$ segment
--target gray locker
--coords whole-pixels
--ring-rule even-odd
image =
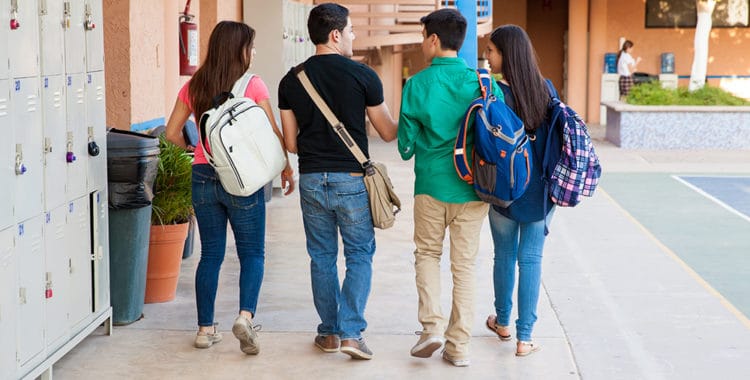
[[[15,159],[15,142],[13,136],[13,130],[10,118],[10,112],[11,106],[9,84],[9,80],[0,80],[0,130],[3,136],[0,140],[0,173],[0,183],[5,185],[0,186],[0,199],[4,200],[0,205],[0,229],[4,229],[13,225],[15,221],[13,217],[14,195],[14,186],[7,185],[14,183],[16,175],[14,171]]]
[[[106,132],[106,113],[104,71],[87,73],[85,89],[86,95],[86,124],[87,128],[88,144],[94,143],[98,149],[98,154],[94,156],[89,148],[88,165],[89,167],[87,176],[88,190],[89,193],[98,190],[105,190],[107,181]]]
[[[5,0],[0,7],[0,31],[0,79],[7,79],[9,76],[9,68],[8,64],[9,54],[8,48],[9,36],[9,28],[5,26],[10,24],[10,9],[9,5]]]
[[[43,205],[43,178],[44,174],[43,159],[43,135],[41,119],[41,102],[39,98],[39,78],[31,78],[13,79],[11,94],[12,107],[11,116],[11,122],[14,132],[14,145],[13,149],[15,166],[15,199],[14,218],[17,223],[42,213]]]
[[[87,187],[86,178],[88,170],[88,154],[87,150],[88,134],[85,121],[86,114],[84,80],[85,74],[66,75],[66,146],[65,150],[67,166],[66,195],[68,201],[79,198],[87,194]]]
[[[64,6],[62,0],[42,0],[40,3],[39,15],[40,35],[39,33],[40,45],[40,67],[42,76],[57,75],[64,73],[64,42],[63,29],[67,22],[64,16]]]
[[[68,303],[68,311],[72,334],[78,333],[85,325],[80,322],[88,322],[86,318],[92,315],[92,270],[90,230],[89,197],[85,196],[68,203],[68,208],[65,232],[65,250],[69,256],[70,293],[75,295]]]
[[[40,361],[44,345],[44,329],[40,328],[44,321],[44,295],[45,291],[44,268],[43,215],[40,215],[18,224],[15,239],[16,254],[18,261],[18,332],[22,332],[22,336],[18,335],[18,362],[22,373]]]
[[[93,241],[91,245],[92,255],[94,259],[93,273],[94,295],[93,293],[94,310],[97,314],[110,306],[109,250],[108,225],[108,211],[107,190],[93,192],[90,197],[92,214],[91,223]]]
[[[85,20],[84,21],[84,28],[86,32],[86,71],[91,72],[104,70],[103,28],[103,12],[101,0],[86,0],[84,7]]]
[[[67,206],[63,205],[45,213],[44,235],[45,265],[44,279],[45,283],[45,339],[48,352],[52,352],[67,341],[69,326],[67,305],[72,297],[69,290],[70,279],[68,262],[69,257],[65,249],[65,238]]]
[[[3,344],[0,344],[0,379],[8,379],[15,378],[17,366],[16,359],[16,350],[17,342],[16,338],[17,318],[17,306],[19,299],[19,293],[17,279],[18,274],[17,269],[17,262],[14,247],[14,236],[15,228],[11,227],[4,230],[0,231],[0,334]]]
[[[83,73],[85,70],[85,56],[86,52],[85,33],[85,23],[84,0],[69,0],[65,2],[65,18],[66,22],[64,36],[65,46],[64,50],[65,60],[65,72],[70,74],[77,73]]]
[[[38,0],[10,0],[11,8],[10,10],[11,18],[9,22],[10,26],[8,34],[9,41],[8,46],[8,52],[14,52],[9,55],[10,77],[15,78],[21,78],[34,76],[39,74],[39,41],[38,34],[39,30],[38,17]]]
[[[44,210],[51,210],[66,203],[66,165],[66,136],[65,93],[65,77],[61,75],[42,77],[42,110],[44,142]]]

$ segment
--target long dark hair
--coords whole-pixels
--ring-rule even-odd
[[[624,52],[628,49],[634,46],[634,44],[632,41],[628,40],[626,40],[623,44],[621,49],[620,50],[617,55],[617,61],[619,65],[619,60],[623,52]]]
[[[549,91],[538,66],[536,53],[526,32],[519,26],[510,24],[501,26],[493,30],[489,38],[502,55],[501,73],[510,86],[515,102],[516,113],[524,123],[527,130],[535,130],[545,119],[550,98]]]
[[[241,77],[249,68],[255,32],[253,28],[244,23],[231,21],[223,21],[217,24],[210,35],[207,54],[204,62],[190,80],[189,89],[190,100],[194,113],[197,118],[213,106],[213,98],[221,93],[230,91],[235,81]]]

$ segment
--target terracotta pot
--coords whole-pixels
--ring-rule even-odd
[[[150,232],[147,277],[145,295],[145,303],[155,303],[171,301],[175,298],[183,251],[188,229],[189,223],[174,225],[152,225]]]

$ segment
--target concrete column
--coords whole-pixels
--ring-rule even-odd
[[[106,90],[106,120],[107,126],[126,130],[130,128],[131,98],[130,75],[130,59],[131,49],[129,29],[130,19],[130,0],[103,0],[104,43]]]
[[[590,0],[590,30],[589,34],[588,93],[588,116],[587,120],[592,123],[600,120],[601,83],[604,63],[604,55],[606,51],[607,31],[607,0]]]
[[[587,36],[588,24],[588,0],[569,0],[569,9],[567,65],[567,91],[566,96],[567,102],[584,120],[588,120],[587,97],[587,88],[588,40]]]

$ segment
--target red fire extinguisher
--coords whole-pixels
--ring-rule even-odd
[[[180,49],[179,53],[180,71],[180,75],[185,76],[194,74],[198,66],[198,25],[192,22],[194,15],[189,14],[190,4],[191,0],[187,0],[185,8],[179,19],[179,43]]]

